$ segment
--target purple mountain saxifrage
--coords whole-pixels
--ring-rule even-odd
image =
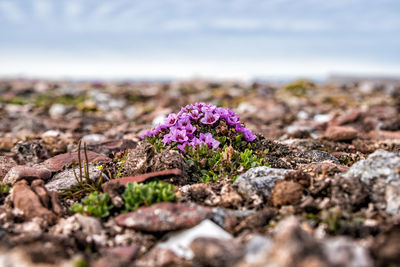
[[[248,142],[254,141],[257,137],[250,130],[244,127],[240,120],[233,111],[227,108],[216,107],[215,105],[202,103],[195,103],[182,108],[178,114],[172,113],[165,119],[163,124],[160,124],[152,130],[147,130],[141,137],[142,139],[149,138],[160,138],[165,145],[175,146],[184,152],[188,145],[195,149],[199,146],[203,145],[207,145],[209,149],[215,149],[219,147],[221,143],[218,139],[224,135],[224,130],[236,133],[236,136],[242,135],[244,140]],[[215,127],[224,125],[217,132]]]

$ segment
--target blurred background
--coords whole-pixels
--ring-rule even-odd
[[[68,0],[64,1],[46,0],[0,0],[0,77],[10,78],[18,77],[39,78],[162,80],[197,78],[218,79],[293,79],[301,77],[322,80],[333,74],[338,75],[399,77],[400,73],[400,2],[395,0],[342,0],[328,1],[306,0],[291,1],[285,0],[237,0],[233,1],[217,0],[148,0],[144,1],[118,0],[109,1],[97,0]]]

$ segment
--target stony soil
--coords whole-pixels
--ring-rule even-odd
[[[283,85],[266,83],[208,82],[195,80],[186,82],[154,83],[49,82],[28,80],[2,80],[0,86],[0,182],[13,186],[10,193],[0,193],[0,266],[376,266],[400,266],[400,85],[364,82],[310,86],[297,91],[287,91]],[[170,113],[179,111],[181,106],[201,101],[232,108],[246,125],[258,135],[257,147],[270,150],[266,156],[271,167],[257,167],[244,172],[233,182],[223,177],[214,183],[203,184],[194,180],[181,155],[175,151],[154,152],[149,144],[141,142],[139,135]],[[178,200],[141,208],[132,213],[116,214],[104,219],[72,213],[68,208],[78,199],[61,197],[60,192],[76,184],[74,172],[80,172],[75,163],[81,158],[95,182],[100,176],[99,164],[115,170],[114,161],[126,152],[127,156],[123,172],[129,178],[122,178],[119,184],[109,175],[103,175],[103,190],[109,194],[115,207],[123,205],[121,195],[127,181],[142,181],[157,178],[177,185]],[[79,139],[87,144],[87,158],[78,148]]]

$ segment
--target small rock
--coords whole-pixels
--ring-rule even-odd
[[[354,128],[347,126],[331,126],[326,130],[325,135],[326,138],[333,141],[350,141],[356,138],[358,133]]]
[[[101,223],[99,219],[95,217],[82,215],[82,214],[77,213],[67,218],[63,218],[55,225],[50,229],[50,232],[56,235],[69,236],[73,233],[80,231],[87,236],[100,234],[103,228]]]
[[[300,184],[292,181],[278,181],[275,186],[272,193],[271,200],[273,206],[277,207],[285,205],[294,205],[299,203],[302,197],[304,189]]]
[[[240,260],[244,255],[245,251],[244,246],[236,242],[231,240],[221,239],[210,237],[198,237],[191,242],[190,247],[193,252],[194,256],[194,262],[198,263],[200,266],[221,267],[225,266],[229,267],[232,266]]]
[[[149,159],[153,156],[154,152],[153,151],[153,147],[150,143],[146,142],[140,142],[137,147],[131,150],[127,155],[125,161],[124,167],[125,173],[129,176],[133,176],[147,172]]]
[[[272,241],[270,238],[257,234],[257,235],[251,238],[246,245],[246,251],[242,264],[243,265],[247,266],[248,264],[252,264],[257,262],[260,261],[259,257],[263,258],[262,257],[262,256],[268,253],[272,246]]]
[[[155,172],[173,169],[177,169],[181,170],[182,174],[177,176],[171,176],[167,182],[169,182],[181,185],[186,184],[191,181],[191,177],[188,175],[189,171],[189,168],[185,160],[182,155],[178,151],[172,150],[165,150],[159,153],[154,154],[153,147],[149,142],[143,142],[138,144],[136,148],[130,151],[127,155],[124,166],[125,173],[129,176],[133,176],[149,172]]]
[[[64,167],[73,163],[78,163],[78,152],[68,152],[70,153],[66,153],[58,155],[54,157],[50,158],[42,163],[43,166],[54,172],[61,171]],[[89,163],[104,163],[109,162],[112,160],[111,159],[101,154],[96,153],[91,151],[87,151],[87,155]],[[80,153],[82,165],[86,162],[85,155],[84,151],[81,151],[81,155]]]
[[[244,197],[252,199],[257,193],[261,193],[264,197],[268,198],[270,195],[275,185],[276,181],[282,179],[286,174],[294,171],[295,170],[279,169],[263,166],[259,167],[252,168],[245,173],[239,176],[233,184],[234,187],[237,188],[238,192],[244,196]]]
[[[189,167],[181,153],[175,150],[165,150],[155,154],[151,160],[149,166],[151,171],[155,172],[173,169],[178,169],[181,171],[181,175],[171,176],[167,181],[171,183],[182,185],[186,184],[191,182],[191,176],[188,175],[189,171]]]
[[[36,194],[39,198],[40,199],[43,206],[48,209],[49,207],[50,202],[50,198],[47,191],[44,187],[44,181],[40,179],[36,179],[38,180],[34,180],[31,184],[31,187]]]
[[[94,152],[103,154],[107,156],[108,156],[112,153],[113,153],[126,150],[135,148],[138,144],[132,140],[128,139],[121,139],[119,140],[109,140],[93,143],[87,145],[87,147],[90,151],[94,151]]]
[[[400,190],[400,157],[398,154],[382,150],[378,150],[371,154],[370,154],[367,160],[361,160],[351,166],[348,172],[343,175],[346,178],[351,179],[360,178],[362,182],[369,186],[371,191],[371,198],[378,208],[382,209],[386,209],[387,212],[391,214],[400,214],[400,199],[397,194]]]
[[[204,238],[207,237],[219,239],[230,240],[234,238],[232,236],[210,220],[206,219],[196,226],[192,228],[185,230],[173,233],[171,233],[167,240],[157,244],[157,248],[164,249],[168,249],[174,252],[178,256],[187,259],[193,259],[194,254],[190,246],[193,240],[200,237]]]
[[[355,177],[351,179],[342,177],[339,175],[331,179],[331,206],[338,206],[346,210],[356,211],[363,207],[367,206],[369,201],[369,197],[370,191],[369,187],[361,181],[359,177]]]
[[[58,118],[65,114],[67,112],[67,108],[62,104],[56,103],[57,104],[53,104],[49,109],[49,115],[53,118]]]
[[[352,123],[358,120],[363,114],[363,112],[362,111],[358,109],[353,109],[355,110],[351,110],[340,116],[332,120],[331,123],[332,125],[336,125],[338,126],[347,124]]]
[[[35,167],[21,166],[16,166],[11,169],[3,179],[3,183],[12,185],[19,181],[23,179],[29,180],[31,181],[36,179],[49,180],[52,174],[51,171],[45,168],[39,166]]]
[[[67,169],[61,172],[56,174],[47,182],[45,186],[49,191],[56,192],[67,189],[71,188],[72,185],[78,184],[77,178],[79,179],[80,173],[79,167],[75,166],[74,168]],[[89,178],[93,181],[97,181],[102,177],[103,181],[108,181],[109,179],[105,174],[94,165],[89,164],[88,168],[89,170]],[[82,171],[82,179],[84,183],[86,179],[83,169]],[[75,173],[76,175],[77,177],[75,177]]]
[[[13,152],[16,154],[17,160],[20,164],[36,164],[41,162],[49,158],[50,157],[49,153],[46,148],[42,146],[39,142],[35,141],[32,141],[28,142],[17,142],[12,149],[12,153]]]
[[[87,144],[91,144],[101,142],[106,140],[107,139],[104,135],[98,134],[90,134],[82,137],[81,141]]]
[[[338,159],[332,155],[324,151],[316,150],[310,150],[308,151],[302,152],[298,155],[301,157],[307,158],[308,159],[312,161],[310,162],[316,162],[331,161],[337,164],[339,164],[340,163]]]
[[[66,134],[60,131],[56,130],[49,130],[45,132],[41,135],[42,138],[51,137],[63,137],[63,138],[67,137],[71,137],[71,134]]]
[[[119,247],[109,248],[104,251],[109,254],[110,254],[115,257],[121,258],[127,261],[131,261],[135,258],[139,251],[140,247],[137,245],[131,245],[133,246],[129,246]]]
[[[375,266],[383,267],[388,266],[398,266],[400,259],[400,254],[398,253],[400,250],[400,225],[394,225],[389,230],[382,233],[376,238],[371,251],[374,257],[375,261]]]
[[[312,266],[328,266],[320,244],[308,233],[301,229],[299,221],[293,217],[289,217],[280,222],[275,229],[275,234],[274,243],[272,247],[261,262],[269,263],[263,266],[308,266],[307,264],[317,264]]]
[[[193,267],[193,265],[188,262],[188,261],[177,256],[174,252],[169,249],[161,249],[157,247],[156,247],[152,249],[152,250],[142,257],[134,262],[134,266],[139,267],[165,267],[174,266],[189,267]],[[107,266],[111,266],[109,265],[104,265]]]
[[[115,219],[116,223],[121,226],[131,228],[135,230],[149,232],[160,232],[176,230],[191,227],[199,223],[203,220],[211,216],[211,209],[209,208],[194,204],[189,204],[164,202],[162,203],[155,204],[149,207],[144,207],[130,213],[118,215]]]
[[[4,156],[0,156],[0,181],[1,183],[3,179],[12,167],[16,166],[18,164],[10,157]]]
[[[21,180],[13,186],[12,197],[14,207],[19,209],[23,211],[25,218],[29,220],[35,217],[40,217],[44,219],[48,224],[54,224],[56,220],[56,216],[49,210],[43,207],[39,198],[30,188],[25,180]]]
[[[321,124],[329,122],[332,118],[333,117],[332,114],[316,114],[313,119],[316,123],[320,123]]]
[[[346,266],[350,267],[353,266],[366,267],[370,267],[374,266],[368,250],[367,248],[361,246],[355,242],[347,238],[341,237],[337,237],[328,240],[324,242],[323,246],[324,252],[328,260],[332,266]]]
[[[105,191],[109,184],[115,183],[119,183],[123,185],[127,185],[128,183],[143,182],[149,179],[160,177],[179,176],[183,173],[178,169],[169,169],[171,170],[166,170],[162,171],[154,172],[147,173],[135,176],[122,177],[120,178],[111,180],[102,184],[103,191],[104,189]]]

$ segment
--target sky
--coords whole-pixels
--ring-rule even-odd
[[[0,0],[0,77],[12,76],[50,78],[103,79],[169,79],[198,77],[247,79],[264,78],[291,78],[298,77],[323,78],[330,74],[400,76],[400,0],[269,0],[107,0]]]

